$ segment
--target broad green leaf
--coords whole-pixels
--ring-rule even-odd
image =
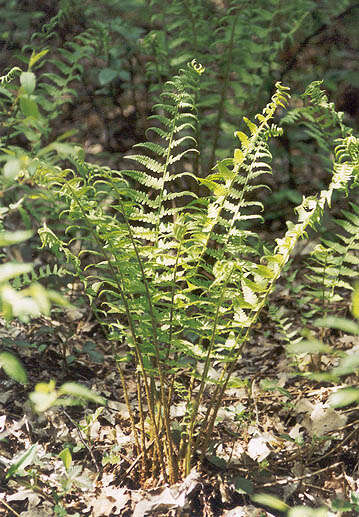
[[[70,451],[67,447],[61,451],[59,455],[59,456],[63,462],[66,470],[67,472],[70,468],[72,463],[72,456]]]
[[[7,375],[18,382],[22,384],[27,384],[28,381],[26,372],[20,360],[16,358],[13,354],[6,352],[0,352],[0,367],[2,367]]]
[[[7,179],[11,180],[15,180],[20,172],[22,168],[22,165],[20,160],[16,158],[11,158],[13,159],[8,160],[4,166],[3,171],[4,177]]]
[[[315,324],[319,327],[331,328],[341,330],[347,333],[352,334],[359,334],[359,324],[351,320],[345,318],[341,318],[332,316],[333,317],[328,317],[315,320]]]
[[[25,117],[28,117],[39,118],[40,115],[37,104],[35,100],[34,96],[25,94],[20,96],[20,107],[22,112]]]
[[[356,283],[353,294],[352,295],[352,313],[355,318],[359,320],[359,283]]]
[[[32,237],[33,233],[31,230],[23,230],[25,231],[17,230],[19,231],[7,232],[0,232],[0,247],[3,247],[8,246],[22,242]],[[32,269],[31,267],[30,270]]]
[[[59,390],[61,393],[75,397],[82,398],[102,405],[106,405],[106,399],[96,394],[86,387],[82,385],[73,382],[69,382],[62,385]]]
[[[44,315],[49,315],[51,306],[45,288],[41,284],[37,283],[33,283],[29,288],[23,290],[22,293],[24,295],[36,302],[39,312]]]
[[[278,498],[269,494],[261,493],[251,496],[252,501],[256,502],[256,503],[264,505],[279,511],[285,512],[289,510],[290,507],[284,502]]]
[[[105,85],[109,83],[119,75],[117,70],[116,70],[109,68],[103,68],[100,72],[98,78],[99,78],[99,82],[101,86]]]
[[[317,354],[330,353],[334,350],[328,345],[323,344],[321,341],[312,339],[314,340],[304,340],[297,343],[292,343],[287,346],[287,351],[292,354],[303,354],[307,353],[312,354]]]
[[[37,444],[34,444],[20,456],[20,457],[9,469],[6,475],[6,478],[9,478],[15,475],[19,470],[21,474],[22,472],[26,467],[32,463],[36,455],[37,451]]]
[[[359,389],[353,388],[344,388],[331,395],[328,400],[329,404],[333,407],[343,407],[349,405],[353,403],[359,403]]]
[[[275,276],[274,275],[273,269],[263,265],[257,265],[256,267],[256,271],[258,274],[259,275],[265,278],[271,279]]]
[[[20,83],[28,95],[32,94],[35,89],[36,85],[36,78],[34,73],[30,72],[22,72],[20,76]]]
[[[249,494],[249,495],[253,494],[254,486],[253,482],[248,479],[240,477],[236,477],[233,481],[235,489],[238,493],[243,494]]]
[[[0,295],[2,307],[1,307],[3,316],[8,320],[10,320],[14,317],[18,317],[26,322],[31,317],[38,317],[41,313],[41,308],[36,300],[30,296],[24,295],[25,291],[17,291],[8,284],[0,284]]]
[[[48,383],[39,383],[35,386],[35,390],[29,396],[30,400],[34,405],[35,410],[40,413],[45,411],[55,404],[58,398],[58,394],[55,388],[55,381],[51,381]]]
[[[359,370],[359,354],[357,353],[351,353],[353,354],[349,354],[342,358],[338,366],[333,369],[332,373],[337,376],[348,375],[354,372]]]
[[[53,304],[61,306],[70,308],[71,307],[71,303],[66,298],[56,291],[52,290],[47,290],[46,293],[48,300],[52,302]]]

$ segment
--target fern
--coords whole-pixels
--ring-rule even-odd
[[[0,77],[0,82],[2,86],[4,86],[11,82],[14,78],[20,71],[21,74],[21,69],[18,67],[12,67],[10,71],[6,74]]]
[[[68,203],[63,215],[69,219],[68,235],[83,234],[83,248],[78,258],[48,228],[41,231],[42,241],[65,251],[69,260],[80,270],[84,253],[91,259],[81,274],[95,313],[114,341],[120,343],[125,339],[141,374],[143,393],[139,385],[139,406],[146,401],[151,427],[150,435],[155,441],[155,458],[163,475],[173,480],[183,473],[189,472],[194,451],[200,448],[205,453],[223,395],[251,330],[285,266],[298,239],[304,236],[308,225],[314,225],[335,189],[344,187],[347,177],[336,181],[318,198],[307,198],[298,209],[299,220],[277,244],[276,253],[263,256],[264,264],[255,260],[258,253],[257,234],[250,229],[250,223],[261,219],[261,204],[247,197],[259,186],[256,179],[270,172],[270,154],[267,143],[268,137],[279,132],[270,124],[277,108],[285,105],[288,97],[287,89],[279,84],[271,101],[256,118],[256,123],[245,118],[248,132],[237,132],[239,144],[232,157],[219,162],[214,173],[199,181],[212,192],[209,196],[191,200],[189,192],[170,192],[171,184],[186,172],[178,168],[192,148],[193,136],[189,134],[195,121],[193,96],[199,76],[192,65],[166,86],[163,97],[167,102],[157,106],[162,112],[153,119],[160,123],[151,131],[162,139],[140,145],[148,153],[129,157],[146,169],[117,172],[76,160],[77,172],[39,171],[36,180],[47,185]],[[171,431],[170,407],[179,393],[187,400],[187,410],[179,450],[175,452]],[[214,384],[213,401],[199,427],[199,410],[207,384]],[[210,378],[210,366],[213,359],[223,366],[218,379]],[[136,443],[140,451],[143,438],[134,425],[134,417],[131,412]],[[189,384],[183,376],[181,366],[184,360],[189,371]],[[166,449],[161,444],[161,428],[166,436]],[[181,200],[173,206],[167,204]]]
[[[18,276],[13,280],[12,285],[16,290],[20,288],[50,277],[51,276],[62,277],[68,274],[65,268],[56,264],[52,268],[48,263],[46,266],[40,267],[37,271],[33,270],[28,273]]]
[[[293,327],[293,323],[290,318],[285,316],[285,311],[284,307],[280,307],[276,306],[271,303],[268,307],[268,312],[270,317],[275,323],[280,334],[281,338],[287,346],[292,346],[296,347],[300,344],[303,339],[302,335],[298,335],[298,330]]]
[[[322,243],[316,247],[312,254],[310,262],[308,265],[310,272],[307,276],[307,280],[311,283],[308,289],[311,298],[317,298],[321,301],[320,306],[316,308],[315,312],[323,311],[323,317],[327,317],[327,312],[331,304],[343,300],[342,290],[352,290],[352,283],[358,275],[358,271],[359,259],[356,252],[359,248],[359,207],[351,203],[351,211],[345,210],[342,211],[343,219],[334,219],[334,222],[341,228],[337,234],[337,240],[322,239]]]

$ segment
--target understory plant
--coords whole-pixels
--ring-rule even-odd
[[[236,131],[237,146],[231,156],[222,160],[203,178],[199,171],[196,137],[199,125],[197,105],[199,86],[205,69],[193,60],[186,68],[165,85],[146,142],[135,146],[140,151],[127,157],[137,165],[133,169],[118,171],[86,162],[81,150],[71,156],[72,168],[63,169],[40,160],[32,178],[43,190],[60,199],[64,207],[61,214],[66,228],[67,240],[45,224],[39,231],[42,243],[68,262],[69,271],[83,282],[94,314],[113,343],[113,351],[131,421],[133,437],[139,459],[139,474],[142,481],[160,476],[166,482],[172,483],[189,474],[196,461],[204,458],[210,447],[218,414],[227,388],[237,383],[236,372],[243,351],[249,344],[251,331],[284,269],[299,239],[307,236],[308,229],[319,224],[324,208],[330,207],[334,191],[346,191],[357,171],[358,140],[344,130],[335,147],[331,178],[326,189],[303,200],[296,210],[297,222],[287,222],[287,232],[273,243],[264,245],[259,230],[263,206],[255,197],[256,190],[263,188],[262,179],[271,172],[269,141],[282,133],[273,118],[285,109],[289,97],[288,88],[278,83],[270,101],[252,121],[244,116],[245,130]],[[318,84],[313,84],[309,92],[312,103],[321,108],[325,119],[333,117],[334,107],[325,104]],[[134,410],[128,390],[127,377],[129,369],[136,380],[137,404]]]

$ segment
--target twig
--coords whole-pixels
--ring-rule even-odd
[[[354,434],[358,432],[358,430],[356,427],[354,430],[350,432],[347,436],[334,447],[328,451],[325,455],[321,456],[315,460],[310,463],[309,465],[312,465],[325,458],[332,455],[337,449],[342,447],[344,443],[346,443]]]
[[[338,466],[342,463],[341,462],[337,462],[337,463],[328,466],[313,472],[300,476],[293,478],[286,478],[278,480],[274,482],[264,484],[262,487],[266,487],[278,485],[286,484],[289,482],[295,482],[300,481],[304,479],[312,477],[318,474]]]
[[[19,514],[8,505],[4,500],[0,500],[1,503],[9,510],[17,517],[20,517],[20,514]]]
[[[155,441],[155,439],[153,439],[145,450],[140,453],[130,466],[120,477],[119,482],[121,483],[135,467],[144,454],[144,452],[147,452],[153,445]]]
[[[62,410],[63,413],[75,427],[77,431],[79,437],[82,443],[88,451],[90,455],[97,472],[101,472],[97,462],[95,457],[91,449],[88,445],[83,437],[82,431],[81,430],[78,425],[70,416],[65,410]]]

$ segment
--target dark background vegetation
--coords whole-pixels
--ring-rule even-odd
[[[58,49],[63,48],[77,36],[91,29],[98,40],[95,52],[80,61],[83,69],[79,79],[70,85],[78,94],[62,104],[48,140],[68,129],[77,129],[75,140],[85,147],[88,159],[119,167],[122,157],[134,144],[145,139],[145,131],[158,90],[155,83],[167,81],[187,59],[197,58],[206,68],[209,74],[218,66],[210,48],[211,37],[196,27],[198,42],[184,38],[180,41],[181,24],[173,28],[171,24],[175,18],[170,7],[172,2],[161,3],[137,0],[93,2],[89,1],[80,4],[69,0],[57,2],[12,0],[3,3],[1,10],[0,68],[3,73],[18,63],[24,66],[24,56],[29,56],[32,48],[49,48],[54,60]],[[265,3],[268,10],[273,12],[273,20],[267,19],[268,35],[247,35],[264,48],[250,49],[240,33],[237,45],[244,43],[239,53],[249,56],[247,75],[234,71],[231,80],[243,87],[239,96],[234,89],[236,114],[231,126],[222,126],[223,133],[232,127],[239,129],[241,124],[240,115],[251,116],[268,101],[277,79],[289,86],[294,94],[299,95],[311,81],[323,79],[325,88],[337,109],[345,113],[345,123],[358,129],[359,117],[359,73],[358,36],[359,3],[324,1],[298,2],[298,18],[290,21],[299,22],[297,27],[286,27],[286,7],[284,2]],[[282,159],[279,172],[274,179],[276,195],[272,199],[274,207],[268,206],[271,219],[283,216],[286,204],[293,206],[298,199],[295,193],[307,194],[317,189],[327,176],[318,160],[318,149],[314,143],[311,149],[312,160],[307,160],[309,137],[292,128],[280,141]],[[230,6],[230,2],[211,1],[196,3],[205,5],[208,26],[223,15]],[[172,44],[167,56],[162,55],[158,45],[151,46],[151,34],[165,35]],[[243,11],[247,2],[234,2]],[[265,6],[262,2],[254,2],[253,8]],[[251,31],[250,19],[244,31]],[[162,26],[164,15],[168,25]],[[189,6],[197,2],[183,2]],[[206,39],[201,48],[201,39]],[[52,68],[48,62],[45,67]]]

